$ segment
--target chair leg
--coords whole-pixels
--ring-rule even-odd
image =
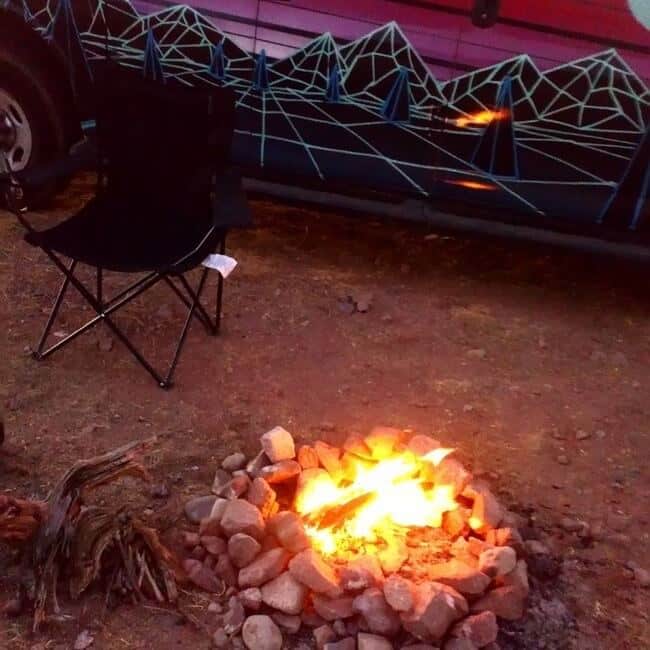
[[[194,296],[194,292],[182,274],[179,278],[183,286],[189,295],[189,298],[182,292],[170,278],[166,276],[163,278],[166,283],[185,305],[188,309],[191,307]],[[203,325],[209,334],[213,334],[215,327],[206,311],[201,303],[198,303],[196,307],[195,316]]]
[[[195,310],[200,303],[200,299],[205,285],[209,269],[205,268],[202,272],[198,287],[195,293],[177,344],[175,352],[168,370],[167,376],[162,384],[161,382],[161,387],[169,389],[172,385],[172,378],[178,362],[179,357],[185,342],[188,330],[194,316]]]
[[[72,260],[66,270],[64,279],[62,283],[55,301],[36,349],[33,354],[34,358],[40,360],[45,358],[49,352],[45,353],[43,351],[45,344],[59,311],[70,282],[70,278],[76,268],[77,260]]]
[[[223,277],[219,272],[217,282],[216,310],[215,317],[215,335],[219,334],[220,330],[222,308],[223,292],[224,281]],[[226,238],[225,232],[220,242],[219,251],[220,254],[225,254]]]

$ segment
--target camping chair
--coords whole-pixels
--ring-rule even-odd
[[[34,355],[38,359],[44,359],[102,321],[163,388],[169,388],[192,320],[197,318],[213,336],[219,332],[223,289],[223,274],[219,274],[214,317],[202,303],[210,262],[231,262],[223,256],[228,228],[249,225],[250,215],[239,178],[227,167],[234,124],[235,99],[232,91],[221,88],[202,90],[155,82],[109,63],[95,73],[98,162],[98,181],[96,195],[80,211],[58,225],[37,232],[26,219],[20,204],[23,185],[43,181],[42,171],[21,176],[10,174],[8,203],[28,231],[25,241],[41,248],[65,276]],[[112,318],[119,309],[162,281],[166,284],[188,309],[169,367],[162,373],[154,368]],[[74,286],[96,313],[89,321],[48,348],[46,344],[69,285]],[[104,271],[140,274],[140,278],[111,298],[104,296]],[[75,274],[79,263],[95,268],[96,286],[89,289]],[[184,274],[203,265],[196,288],[192,286]]]

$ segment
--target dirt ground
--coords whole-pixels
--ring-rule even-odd
[[[131,481],[120,494],[165,532],[183,524],[182,505],[187,497],[208,491],[217,462],[231,450],[255,451],[259,434],[279,423],[301,440],[323,438],[338,443],[349,431],[366,431],[375,424],[409,427],[453,445],[476,474],[487,475],[506,503],[530,511],[544,539],[564,559],[559,592],[577,621],[570,642],[579,649],[650,649],[650,591],[636,584],[625,564],[631,560],[649,570],[650,476],[647,466],[650,443],[650,309],[647,268],[532,244],[449,236],[422,226],[348,217],[254,198],[255,228],[231,234],[228,250],[240,264],[226,284],[222,335],[213,339],[193,326],[171,392],[162,391],[104,331],[85,335],[42,364],[29,356],[58,287],[58,274],[42,253],[22,242],[22,231],[11,216],[0,211],[0,395],[5,411],[7,440],[0,454],[0,491],[42,497],[73,460],[99,453],[131,440],[160,436],[148,463],[156,481],[169,481],[171,497],[152,499],[147,486]],[[97,648],[209,648],[208,635],[155,608],[123,607],[104,613],[99,593],[68,609],[75,618],[32,635],[29,616],[0,620],[0,648],[69,648],[81,629],[91,628]],[[182,311],[170,290],[161,286],[117,317],[137,342],[162,362],[181,323]],[[33,215],[39,223],[50,222],[82,204],[92,189],[91,177],[78,178],[48,214]],[[586,543],[559,527],[564,516],[588,521],[597,539]],[[0,552],[0,604],[11,595],[8,554]],[[55,336],[71,330],[81,317],[79,300],[73,295],[69,316],[55,327]],[[348,296],[371,303],[367,313],[351,312]],[[205,603],[196,595],[190,603],[198,612]],[[567,642],[537,647],[570,647]]]

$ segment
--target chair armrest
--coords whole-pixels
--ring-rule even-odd
[[[213,216],[214,222],[217,227],[228,229],[233,228],[243,228],[252,225],[252,215],[242,183],[242,177],[235,168],[226,168],[216,179],[214,185]]]

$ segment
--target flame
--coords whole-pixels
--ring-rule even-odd
[[[352,544],[358,548],[363,541],[373,543],[379,538],[388,542],[393,536],[396,528],[424,527],[441,527],[443,513],[457,508],[453,485],[431,485],[431,466],[437,466],[453,449],[439,448],[420,458],[408,451],[395,454],[374,464],[353,460],[346,479],[337,485],[326,472],[316,473],[299,489],[295,504],[296,511],[302,516],[313,547],[327,555],[340,555]]]
[[[509,111],[505,109],[495,110],[485,110],[470,114],[466,116],[460,117],[454,120],[455,125],[462,128],[468,126],[484,126],[490,123],[494,120],[499,120],[506,119],[509,115]]]
[[[444,181],[450,184],[460,186],[468,189],[493,191],[497,189],[495,185],[478,181],[461,179],[459,180],[448,180]]]

